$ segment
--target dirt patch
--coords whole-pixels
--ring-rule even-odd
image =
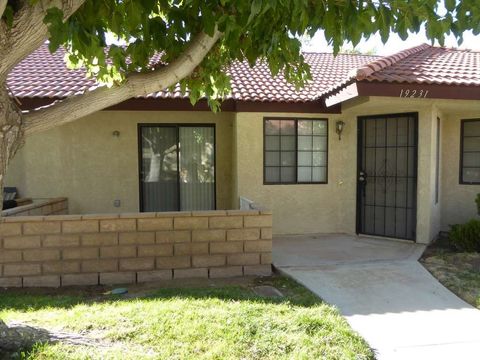
[[[475,307],[480,308],[480,253],[460,253],[454,252],[450,247],[440,246],[434,244],[426,251],[421,260],[426,269],[442,283],[446,287],[458,296]]]
[[[279,298],[283,297],[283,295],[276,287],[269,285],[261,285],[253,287],[253,290],[256,294],[263,297],[274,298]]]
[[[129,290],[126,294],[120,295],[128,298],[141,297],[147,296],[151,293],[159,289],[192,288],[236,286],[252,289],[259,285],[270,285],[278,276],[274,275],[267,277],[260,277],[250,276],[220,279],[179,279],[164,281],[153,282],[142,284],[137,284],[113,286],[78,286],[55,288],[18,288],[0,289],[0,297],[2,294],[19,295],[42,295],[71,296],[80,297],[91,300],[98,300],[110,295],[112,290],[121,287]]]

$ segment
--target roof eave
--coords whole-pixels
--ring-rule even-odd
[[[379,81],[365,81],[355,81],[348,85],[341,87],[327,95],[325,101],[327,107],[333,106],[354,98],[362,96],[368,96],[389,97],[407,99],[436,99],[459,100],[480,100],[480,85],[470,84],[452,84],[430,83],[385,82]]]
[[[357,82],[354,82],[341,88],[336,92],[333,93],[325,98],[325,103],[327,107],[333,106],[339,104],[343,102],[359,96],[357,84]]]

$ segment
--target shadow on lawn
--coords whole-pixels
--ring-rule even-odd
[[[180,298],[187,299],[206,299],[213,298],[225,301],[243,301],[278,304],[285,303],[302,307],[312,307],[323,303],[319,298],[292,280],[283,277],[275,276],[271,277],[254,279],[251,283],[239,285],[225,285],[212,283],[205,286],[175,287],[174,283],[162,288],[162,283],[157,287],[150,286],[148,290],[139,292],[132,286],[133,291],[124,295],[111,295],[105,294],[111,289],[104,287],[89,287],[65,289],[17,289],[0,291],[0,312],[5,310],[26,311],[34,311],[48,308],[61,309],[68,309],[83,304],[89,304],[107,302],[127,302],[141,300],[152,300]],[[281,297],[263,297],[254,293],[253,288],[261,285],[269,285],[278,289],[285,296]]]

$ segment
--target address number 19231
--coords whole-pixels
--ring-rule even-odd
[[[403,87],[400,91],[399,97],[402,98],[427,98],[427,96],[429,92],[428,90],[420,89],[403,89]]]

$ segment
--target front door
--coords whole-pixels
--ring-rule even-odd
[[[209,210],[215,209],[215,127],[208,125],[149,125],[139,125],[138,133],[139,137],[140,204],[140,210],[147,212],[174,211]]]
[[[417,142],[418,116],[415,112],[406,114],[396,114],[358,117],[358,175],[357,212],[357,233],[404,239],[415,240],[416,232],[417,159]]]

